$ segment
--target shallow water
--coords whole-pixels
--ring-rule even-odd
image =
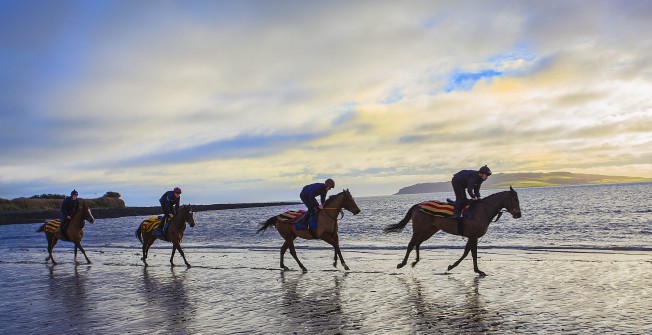
[[[399,234],[382,234],[382,228],[401,219],[412,204],[425,200],[445,198],[448,194],[392,196],[355,199],[363,212],[356,216],[347,212],[339,225],[343,255],[352,271],[332,268],[332,249],[322,241],[297,241],[299,257],[309,270],[305,275],[299,271],[282,272],[278,268],[281,239],[273,229],[257,236],[256,225],[291,207],[242,209],[196,213],[197,227],[186,229],[183,246],[192,268],[169,267],[170,244],[157,241],[150,253],[149,268],[142,267],[139,244],[133,232],[144,217],[99,220],[86,226],[83,243],[93,264],[74,266],[71,243],[60,242],[55,249],[56,267],[45,263],[45,236],[34,232],[39,224],[0,226],[0,279],[0,334],[46,334],[66,332],[77,334],[270,334],[402,334],[447,333],[461,334],[582,333],[651,334],[652,324],[648,311],[652,308],[652,203],[632,203],[652,191],[652,183],[530,189],[518,190],[523,217],[516,220],[506,213],[480,241],[479,267],[489,275],[481,279],[473,271],[470,257],[449,273],[445,268],[461,256],[464,239],[439,233],[423,245],[419,265],[396,270],[412,231],[409,226]],[[285,261],[290,268],[298,269],[288,252]],[[184,264],[177,253],[175,264]]]

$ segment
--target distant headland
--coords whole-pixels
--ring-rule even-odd
[[[652,182],[652,178],[617,176],[612,176],[589,174],[581,174],[566,172],[551,172],[547,173],[500,173],[494,174],[486,181],[482,185],[482,189],[502,189],[511,186],[517,188],[578,185],[595,184],[632,183],[637,182]],[[438,192],[452,192],[452,188],[450,180],[442,182],[421,183],[401,188],[395,195]]]

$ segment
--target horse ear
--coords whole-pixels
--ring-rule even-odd
[[[514,190],[510,184],[510,191],[513,192],[514,192]]]

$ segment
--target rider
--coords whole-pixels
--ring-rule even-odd
[[[304,223],[308,221],[311,216],[315,214],[317,209],[322,209],[325,202],[327,192],[335,187],[335,183],[332,179],[328,178],[324,183],[317,183],[311,184],[304,186],[300,194],[300,198],[306,206],[308,210],[306,215],[304,215],[303,220]],[[315,198],[319,195],[321,200],[321,206]],[[314,234],[310,228],[309,226],[309,231]]]
[[[485,165],[478,170],[462,170],[453,175],[452,181],[451,181],[456,198],[455,203],[453,217],[461,217],[461,209],[470,201],[466,198],[465,188],[472,200],[480,200],[480,187],[483,181],[486,181],[488,177],[492,174],[491,170]]]
[[[79,208],[78,192],[75,190],[73,190],[70,195],[63,200],[60,211],[61,211],[60,222],[61,222],[60,231],[62,236],[65,237],[65,233],[68,227],[69,222],[72,216]]]
[[[172,191],[168,191],[163,194],[159,200],[164,216],[162,220],[160,234],[165,237],[170,222],[174,217],[179,209],[181,190],[179,187],[175,187]]]

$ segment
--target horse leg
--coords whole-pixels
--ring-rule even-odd
[[[300,261],[297,256],[294,244],[293,245],[293,241],[287,241],[289,242],[289,246],[290,252],[293,257],[304,273],[308,271]]]
[[[146,237],[144,237],[143,250],[143,257],[141,258],[143,261],[146,268],[148,265],[146,261],[146,260],[148,256],[148,251],[151,246],[154,242],[155,239],[150,235]]]
[[[473,258],[474,272],[478,273],[480,277],[485,277],[486,275],[483,271],[479,270],[477,263],[477,242],[478,242],[477,238],[471,238],[473,239],[473,243],[471,249],[472,256]]]
[[[191,267],[191,266],[187,260],[186,261],[185,255],[180,245],[181,244],[176,244],[176,248],[178,249],[179,253],[182,257],[188,269],[189,268]]]
[[[406,255],[405,256],[403,261],[397,265],[397,269],[399,269],[406,265],[409,257],[409,255],[414,248],[416,243],[416,238],[414,234],[413,235],[407,247]]]
[[[410,265],[413,267],[415,267],[418,262],[420,261],[420,244],[422,243],[417,243],[415,247],[416,255],[416,260]]]
[[[48,251],[49,255],[50,256],[46,257],[45,261],[51,260],[53,265],[57,264],[53,257],[53,249],[56,244],[57,241],[55,240],[53,236],[49,236],[51,237],[47,237],[48,245]]]
[[[280,267],[284,270],[290,270],[289,268],[284,265],[284,255],[290,245],[290,242],[286,240],[282,246],[281,248],[280,255]]]
[[[341,253],[341,251],[339,247],[339,244],[336,238],[330,235],[325,235],[321,237],[324,241],[330,244],[334,247],[335,253],[335,254],[339,256],[341,263],[345,270],[350,270],[348,266],[346,264]]]
[[[449,271],[459,265],[459,264],[468,254],[470,250],[471,252],[472,246],[472,239],[474,238],[469,238],[465,247],[465,249],[463,255],[453,264],[448,266],[448,270],[446,271]]]
[[[75,260],[77,265],[79,263],[76,261],[77,253],[77,248],[81,251],[85,258],[87,262],[87,264],[91,264],[92,263],[88,257],[87,256],[84,249],[83,248],[80,242],[76,242],[78,243],[75,243]]]
[[[174,243],[173,242],[172,255],[171,253],[170,263],[173,268],[175,266],[173,262],[173,259],[176,251],[176,247]]]

